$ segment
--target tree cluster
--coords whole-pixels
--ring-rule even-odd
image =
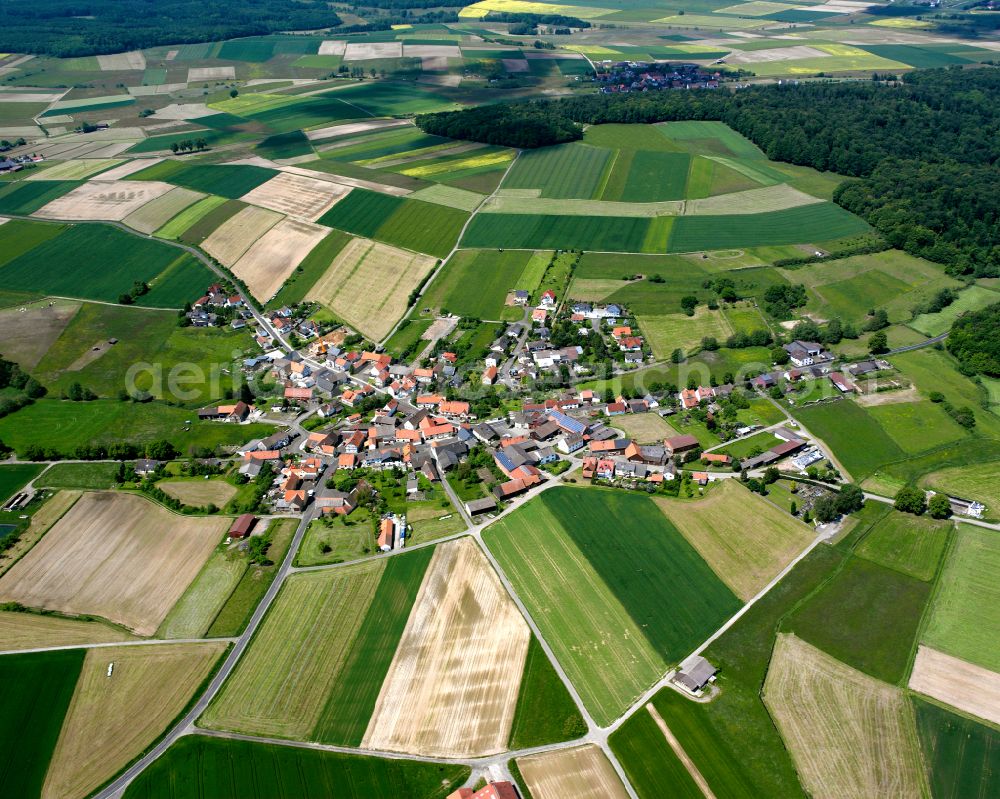
[[[947,348],[960,362],[964,371],[970,374],[984,374],[991,377],[1000,377],[1000,303],[996,303],[980,310],[968,313],[958,318],[953,325],[947,341]]]

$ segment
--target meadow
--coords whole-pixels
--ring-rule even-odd
[[[922,314],[909,322],[909,326],[921,333],[931,337],[947,332],[958,317],[964,313],[977,310],[1000,301],[1000,293],[977,285],[973,285],[959,292],[955,301],[939,312],[930,314]]]
[[[651,714],[646,708],[642,707],[624,724],[609,737],[609,743],[640,799],[657,799],[668,796],[680,799],[701,799],[704,795],[670,745]]]
[[[994,518],[1000,511],[1000,463],[978,463],[945,469],[931,473],[922,481],[927,487],[959,497],[978,500],[987,506],[987,516]]]
[[[871,561],[924,581],[932,581],[936,574],[949,539],[949,535],[952,525],[948,522],[896,512],[892,512],[876,523],[856,549],[856,554]]]
[[[4,503],[18,491],[40,474],[43,467],[35,464],[14,464],[0,466],[0,504]]]
[[[459,250],[449,261],[421,299],[421,304],[460,315],[481,319],[500,319],[505,307],[505,301],[509,292],[516,288],[534,292],[542,278],[538,266],[547,264],[549,253],[537,253],[529,251]]]
[[[679,348],[688,354],[701,348],[703,338],[710,337],[722,343],[733,332],[721,311],[713,311],[706,308],[697,308],[693,316],[689,317],[685,314],[672,314],[659,316],[642,314],[637,317],[640,330],[646,338],[655,357],[661,360],[667,359],[675,349]]]
[[[195,638],[204,636],[247,571],[247,560],[235,553],[227,552],[221,546],[213,552],[199,572],[164,619],[156,633],[158,638]]]
[[[916,402],[894,403],[869,407],[866,411],[898,445],[909,456],[947,445],[968,437],[968,432],[954,421],[939,405],[926,400]]]
[[[932,795],[937,799],[963,799],[967,797],[986,797],[1000,794],[1000,731],[948,710],[930,702],[914,697],[912,701],[916,712],[917,727],[925,761],[929,770]]]
[[[897,684],[905,677],[923,611],[930,598],[931,586],[922,581],[861,558],[851,558],[838,573],[790,616],[784,628],[844,663],[890,684]]]
[[[197,799],[207,794],[245,799],[273,799],[274,795],[292,796],[345,795],[369,797],[373,799],[442,799],[468,779],[471,771],[467,766],[429,764],[396,759],[383,760],[373,757],[326,752],[284,746],[191,735],[181,739],[139,776],[124,793],[128,799]]]
[[[503,181],[503,189],[538,189],[543,197],[559,199],[591,199],[600,195],[601,183],[605,168],[612,156],[611,150],[577,142],[555,146],[523,151]]]
[[[118,627],[99,621],[86,621],[55,616],[13,611],[0,611],[0,637],[5,651],[23,650],[47,647],[68,647],[76,645],[135,640],[135,637]]]
[[[1000,545],[991,531],[968,525],[960,525],[953,539],[922,636],[920,641],[943,652],[995,671],[1000,671],[1000,653],[997,649],[993,632],[1000,620]]]
[[[602,491],[561,488],[547,493],[486,531],[485,538],[597,720],[610,721],[672,661],[680,660],[740,605],[739,601],[669,522],[642,496]],[[618,528],[613,539],[606,534],[612,519]],[[668,605],[674,609],[667,619],[658,609]]]
[[[0,657],[0,706],[4,707],[0,719],[0,740],[4,740],[5,756],[0,765],[0,793],[6,796],[39,796],[52,755],[84,661],[85,650],[71,650]]]
[[[515,714],[510,733],[508,744],[511,749],[522,749],[575,739],[587,733],[587,725],[571,696],[536,638],[532,636],[524,666]]]

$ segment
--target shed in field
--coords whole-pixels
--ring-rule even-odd
[[[253,514],[245,513],[238,517],[232,525],[229,531],[229,536],[233,538],[246,538],[251,532],[256,523],[257,519]]]

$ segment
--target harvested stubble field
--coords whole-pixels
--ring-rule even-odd
[[[351,187],[333,182],[287,173],[280,173],[268,181],[256,187],[241,198],[245,202],[266,208],[295,217],[315,221],[351,191]]]
[[[197,507],[213,504],[222,508],[237,492],[237,488],[224,480],[213,479],[207,480],[198,477],[197,479],[171,479],[159,481],[157,487],[186,505]]]
[[[232,267],[247,251],[253,243],[279,222],[284,217],[276,212],[251,206],[247,206],[224,222],[209,235],[201,244],[204,250],[225,266]]]
[[[747,601],[763,588],[814,540],[810,528],[731,480],[723,480],[704,498],[695,502],[683,502],[664,498],[656,500],[658,506],[719,576],[742,600]]]
[[[328,571],[294,575],[287,580],[251,646],[200,721],[205,727],[295,739],[310,739],[322,715],[327,698],[336,685],[377,589],[385,564],[385,560],[373,560],[362,564]]]
[[[142,635],[152,635],[177,599],[181,596],[219,540],[227,524],[225,519],[188,518],[176,515],[147,500],[130,494],[86,493],[50,530],[41,541],[0,579],[0,597],[32,607],[44,608],[76,615],[101,615]]]
[[[38,510],[34,513],[28,526],[10,548],[0,554],[0,575],[8,570],[43,536],[46,531],[68,511],[80,496],[80,492],[74,491],[59,491]]]
[[[570,795],[579,799],[625,799],[628,795],[617,774],[605,755],[599,748],[593,745],[585,745],[580,747],[565,749],[517,758],[517,765],[533,799],[564,799]]]
[[[856,671],[791,635],[779,635],[764,688],[764,699],[791,752],[804,786],[812,795],[825,797],[926,796],[929,791],[918,746],[913,715],[903,691]]]
[[[0,648],[4,651],[75,645],[80,644],[124,641],[132,640],[133,636],[121,629],[99,622],[60,618],[56,616],[4,611],[0,613]]]
[[[921,642],[944,652],[1000,673],[1000,651],[996,644],[996,630],[1000,628],[1000,540],[993,531],[968,525],[959,525],[941,575]]]
[[[436,262],[434,258],[366,239],[355,238],[340,250],[322,277],[315,283],[306,296],[328,307],[347,322],[364,334],[378,340],[384,337],[406,310],[409,295],[432,270]]]
[[[227,645],[221,642],[100,648],[88,650],[50,765],[42,792],[42,799],[80,799],[88,795],[144,751],[185,707],[193,694],[206,678]],[[110,677],[107,672],[113,662],[113,670]]]
[[[206,196],[201,193],[180,187],[176,187],[142,206],[127,216],[123,220],[127,225],[145,234],[151,234],[187,208]]]
[[[1000,674],[940,652],[925,646],[919,646],[908,688],[982,719],[1000,725]]]
[[[174,189],[170,184],[156,181],[135,181],[125,180],[105,182],[93,180],[83,184],[64,195],[53,200],[32,214],[38,218],[57,220],[92,220],[121,221],[147,203]]]
[[[330,233],[327,228],[294,218],[284,218],[278,222],[253,243],[232,267],[233,273],[245,283],[251,294],[260,300],[265,301],[271,298],[306,257]]]
[[[530,629],[475,542],[469,538],[438,545],[380,694],[362,743],[363,747],[446,757],[480,756],[503,751],[507,746],[530,637]]]

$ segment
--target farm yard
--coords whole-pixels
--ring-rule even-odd
[[[85,493],[34,548],[0,578],[0,596],[4,600],[75,615],[94,615],[104,617],[141,635],[151,635],[196,574],[224,532],[225,520],[178,517],[143,498],[123,494]]]

